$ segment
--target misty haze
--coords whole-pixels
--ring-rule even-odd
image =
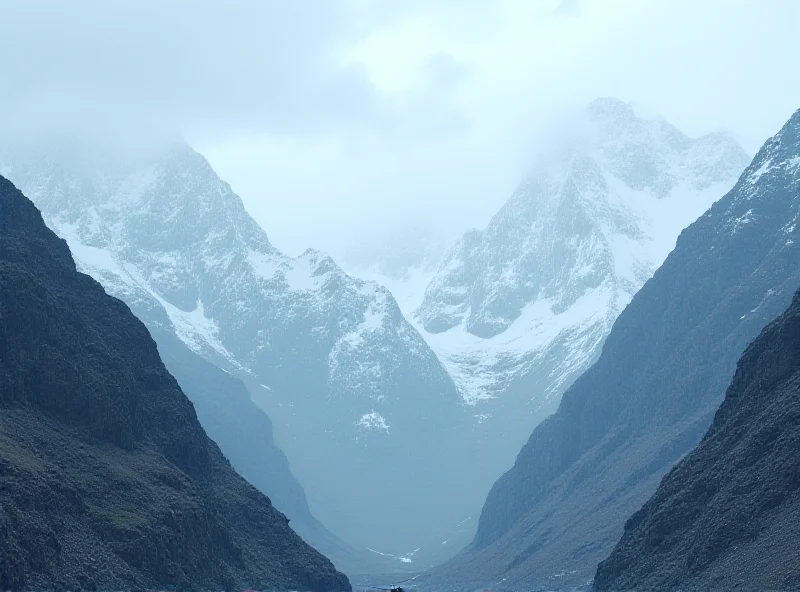
[[[800,590],[800,75],[800,3],[793,0],[478,0],[104,1],[8,0],[0,9],[0,591],[39,591],[558,592]]]

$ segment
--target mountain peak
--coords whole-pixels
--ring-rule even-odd
[[[798,165],[798,149],[800,145],[800,109],[793,114],[779,132],[769,139],[756,155],[750,168],[757,170],[767,162],[772,166],[784,165],[793,167]]]
[[[123,302],[108,295],[95,280],[78,272],[65,242],[47,228],[37,208],[10,183],[0,176],[0,429],[3,453],[0,482],[3,492],[0,585],[3,589],[106,589],[205,587],[214,589],[254,587],[276,589],[350,590],[348,581],[331,563],[301,541],[280,512],[237,473],[200,426],[194,408],[165,367],[150,333]]]
[[[289,458],[293,471],[304,487],[316,517],[347,540],[359,545],[389,548],[398,552],[419,542],[418,536],[435,537],[478,507],[475,499],[463,499],[434,521],[427,518],[434,503],[432,488],[452,498],[473,480],[472,474],[441,475],[427,491],[410,492],[393,487],[394,478],[411,479],[421,466],[440,466],[451,431],[441,429],[441,425],[458,426],[470,416],[464,414],[455,384],[417,331],[406,321],[391,294],[383,288],[348,276],[329,255],[310,249],[294,259],[275,249],[226,183],[222,182],[202,156],[184,144],[170,147],[144,163],[72,172],[57,160],[46,164],[9,151],[3,165],[12,169],[12,179],[29,190],[53,229],[67,240],[82,270],[94,276],[111,294],[125,300],[148,325],[173,335],[194,353],[244,379],[274,422],[275,438]],[[418,521],[384,513],[386,504],[419,504]],[[381,417],[390,430],[364,430],[363,417]],[[349,484],[370,482],[354,494]],[[301,434],[315,433],[312,443]]]
[[[800,169],[800,110],[797,110],[780,130],[763,145],[737,183],[737,199],[728,205],[728,214],[747,206],[747,217],[754,213],[746,204],[763,192],[773,191],[783,191],[788,196],[792,196],[796,202],[800,203],[796,190],[792,193],[789,189],[798,185],[797,173]]]
[[[565,311],[583,295],[604,285],[619,293],[615,307],[621,307],[669,253],[679,232],[731,187],[749,159],[737,144],[722,134],[691,139],[663,120],[643,120],[636,117],[631,106],[615,98],[600,98],[586,108],[594,120],[593,134],[562,152],[538,162],[482,233],[466,235],[450,252],[429,287],[418,313],[427,331],[440,332],[464,323],[468,332],[482,338],[494,337],[509,328],[528,304],[548,299],[555,314]]]
[[[211,234],[218,240],[231,240],[235,233],[238,240],[262,251],[273,250],[264,232],[248,215],[240,198],[216,174],[207,160],[182,140],[132,144],[131,148],[119,143],[99,144],[58,135],[53,140],[38,144],[28,143],[4,147],[0,152],[5,173],[12,177],[43,210],[50,226],[70,225],[82,238],[99,247],[126,242],[132,244],[140,241],[163,242],[176,226],[182,227],[181,240],[187,244],[201,242]],[[132,217],[141,221],[134,225],[126,223]]]
[[[781,167],[763,172],[751,185],[750,180],[770,158],[762,158],[742,174],[741,180],[682,232],[673,251],[617,318],[603,343],[599,357],[566,391],[557,412],[536,427],[511,470],[496,483],[484,509],[473,548],[482,555],[467,554],[461,566],[492,566],[482,575],[488,579],[501,572],[510,587],[532,587],[533,581],[552,577],[554,565],[580,580],[610,550],[622,531],[622,520],[649,498],[671,465],[699,441],[734,374],[738,357],[768,322],[784,310],[800,284],[798,228],[800,169]],[[665,524],[681,526],[685,523],[659,512],[666,521],[642,534],[636,543],[653,544],[665,538]],[[776,148],[796,140],[796,122],[790,122],[759,154],[776,155]],[[626,559],[642,557],[643,545],[632,544]],[[661,554],[658,560],[673,567],[687,564]],[[755,364],[758,383],[764,383],[765,369]],[[792,150],[780,150],[781,161],[790,162]],[[705,546],[709,533],[704,530],[697,539]],[[652,573],[651,565],[642,563],[643,572]],[[685,497],[679,498],[680,508],[688,508]],[[731,464],[724,464],[723,473],[729,472]]]

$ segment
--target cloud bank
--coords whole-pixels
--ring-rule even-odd
[[[483,225],[511,191],[532,157],[578,105],[597,96],[610,95],[641,103],[693,135],[720,129],[732,132],[751,153],[800,105],[800,80],[795,74],[800,49],[794,25],[800,21],[800,3],[790,0],[409,0],[401,3],[390,0],[233,0],[222,5],[208,0],[116,2],[102,1],[8,0],[0,20],[0,122],[5,133],[29,134],[63,125],[84,129],[125,124],[135,130],[178,130],[208,157],[279,246],[296,253],[310,245],[338,253],[364,238],[401,226],[430,226],[450,236],[472,225]]]

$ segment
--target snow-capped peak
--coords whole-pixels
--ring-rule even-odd
[[[156,334],[171,333],[200,355],[248,382],[254,397],[273,419],[276,441],[286,453],[307,494],[315,516],[353,544],[410,547],[418,536],[437,536],[453,516],[431,520],[434,503],[427,491],[403,492],[391,484],[397,479],[408,481],[422,468],[430,472],[444,463],[445,450],[470,449],[464,437],[454,435],[468,419],[454,383],[417,330],[407,322],[389,291],[376,283],[351,278],[328,255],[310,249],[294,259],[275,249],[227,183],[219,179],[207,161],[184,143],[120,162],[98,156],[95,150],[70,158],[44,149],[11,147],[0,154],[0,164],[10,177],[40,208],[48,224],[68,242],[81,270],[97,278],[111,294],[123,299]],[[433,479],[429,486],[456,500],[459,491],[475,489],[473,471]],[[403,504],[410,501],[422,508],[419,524],[405,523],[382,510],[385,503]],[[477,500],[454,501],[453,515],[472,512]],[[370,482],[370,490],[331,486]]]
[[[502,333],[519,317],[527,303],[544,298],[552,299],[556,313],[571,306],[582,294],[611,279],[627,300],[671,250],[678,233],[732,186],[749,159],[732,139],[718,133],[692,140],[661,119],[639,119],[628,105],[616,99],[597,99],[586,109],[591,133],[538,163],[481,234],[469,233],[451,249],[429,287],[418,315],[426,330],[437,333],[462,324],[468,332],[485,339]]]
[[[504,401],[495,404],[514,408],[509,398],[524,397],[524,406],[534,410],[554,405],[562,391],[594,360],[617,315],[672,250],[681,231],[731,188],[750,160],[734,140],[719,132],[691,139],[660,117],[640,114],[632,106],[614,98],[601,98],[589,103],[575,133],[534,162],[525,178],[484,230],[468,232],[448,250],[415,315],[426,338],[445,363],[467,401],[481,406],[481,415],[500,413],[491,401],[503,392]]]

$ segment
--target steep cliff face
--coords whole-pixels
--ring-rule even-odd
[[[800,590],[800,391],[800,291],[789,309],[762,332],[743,354],[733,380],[711,426],[698,447],[667,474],[653,497],[627,521],[623,536],[608,559],[599,564],[594,584],[598,590],[668,590],[672,589],[729,590]]]
[[[241,378],[273,423],[275,439],[307,495],[312,514],[348,543],[400,555],[444,534],[480,503],[476,495],[466,501],[463,492],[474,490],[465,433],[469,419],[450,376],[416,330],[405,319],[392,295],[383,286],[349,277],[328,255],[311,250],[294,259],[278,251],[246,211],[241,201],[203,157],[181,142],[133,156],[107,155],[79,145],[69,149],[56,142],[0,150],[0,167],[41,209],[48,225],[69,244],[81,270],[99,280],[108,292],[124,300],[158,337],[160,329],[171,333],[195,353]],[[427,488],[397,486],[426,479]]]
[[[732,377],[741,353],[765,325],[785,310],[800,282],[800,139],[800,111],[759,152],[732,190],[680,235],[675,249],[617,319],[598,360],[565,394],[557,412],[537,427],[520,453],[513,468],[496,482],[484,506],[475,540],[467,552],[440,572],[442,577],[465,578],[493,584],[504,578],[507,587],[549,582],[586,582],[620,537],[624,521],[653,494],[662,476],[680,457],[695,446],[706,431]]]
[[[70,587],[117,589],[145,585],[180,585],[214,589],[238,587],[308,587],[317,590],[349,590],[349,583],[329,561],[299,539],[268,499],[240,477],[201,428],[192,405],[164,366],[149,332],[121,301],[108,296],[96,281],[78,272],[66,243],[46,228],[38,210],[8,181],[0,177],[0,474],[0,562],[0,588]]]

